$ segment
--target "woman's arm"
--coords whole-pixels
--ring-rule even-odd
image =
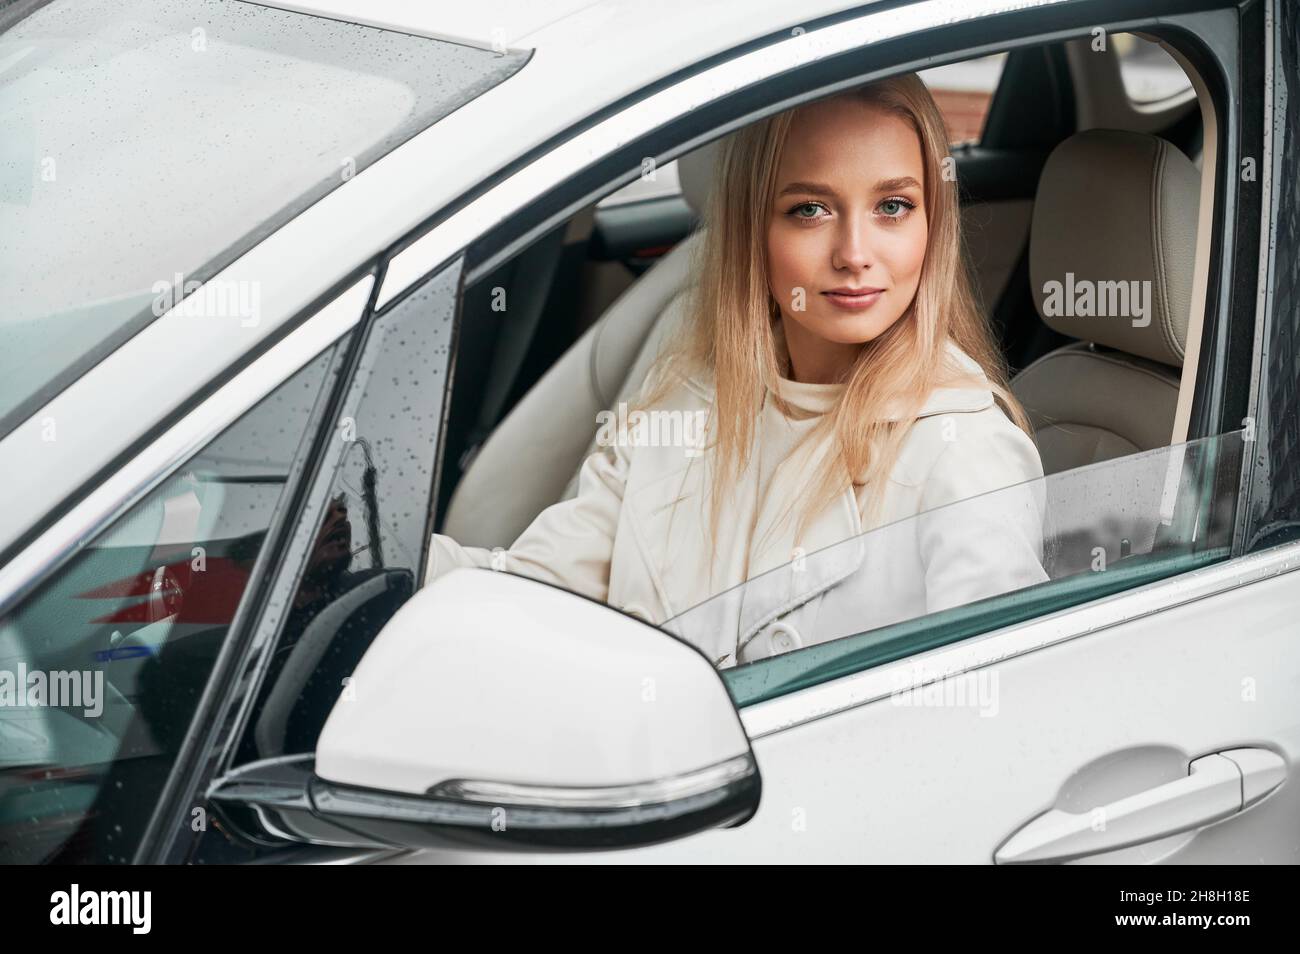
[[[1040,457],[1032,440],[996,409],[979,414],[980,420],[960,420],[955,438],[936,460],[924,485],[918,531],[921,558],[925,568],[926,612],[933,612],[1016,590],[1049,579],[1043,568],[1044,481]]]
[[[625,447],[607,446],[587,457],[580,470],[577,496],[550,506],[535,518],[509,549],[495,551],[478,547],[464,547],[445,535],[433,534],[426,582],[459,565],[493,568],[557,585],[596,600],[607,600],[610,560],[630,462]]]

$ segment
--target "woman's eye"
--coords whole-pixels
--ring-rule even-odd
[[[815,219],[823,208],[819,203],[809,203],[799,204],[789,211],[798,219],[808,220]]]
[[[914,207],[911,203],[904,199],[898,198],[891,198],[885,200],[880,204],[879,208],[882,213],[888,217],[893,218],[901,218]]]

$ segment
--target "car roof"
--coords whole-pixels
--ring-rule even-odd
[[[585,8],[600,6],[605,0],[481,0],[472,3],[434,2],[427,0],[260,0],[260,4],[417,35],[432,37],[487,48],[502,44],[517,49],[531,48],[525,39],[550,24],[567,19]]]
[[[877,4],[855,0],[803,0],[793,7],[788,0],[655,0],[651,15],[644,0],[478,0],[468,4],[422,0],[257,0],[262,5],[486,47],[533,51],[528,62],[515,76],[485,92],[437,125],[457,136],[472,135],[477,156],[464,156],[463,168],[480,157],[479,168],[497,167],[530,150],[557,132],[662,79],[726,51],[765,38],[810,27],[819,20],[849,11],[862,12]],[[459,193],[461,184],[455,174],[445,181],[450,193]]]
[[[487,48],[529,49],[586,36],[591,25],[613,28],[635,25],[625,37],[603,31],[603,43],[586,46],[587,56],[596,60],[604,51],[615,55],[629,43],[657,45],[664,40],[666,50],[685,32],[701,28],[700,15],[705,12],[697,0],[655,0],[652,12],[642,0],[476,0],[472,3],[436,2],[429,0],[257,0],[262,5]],[[707,5],[730,14],[718,38],[722,47],[838,11],[871,6],[861,0],[808,0],[797,5],[769,0],[718,1]],[[634,9],[637,16],[629,20],[625,13]],[[716,31],[716,23],[709,23],[708,29]]]

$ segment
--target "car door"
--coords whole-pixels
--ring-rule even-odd
[[[1264,129],[1294,134],[1294,114],[1267,122],[1262,72],[1229,53],[1242,35],[1286,49],[1278,34],[1265,36],[1262,5],[1202,25],[1220,60],[1197,60],[1240,95],[1217,102],[1220,136],[1209,292],[1188,442],[1047,477],[1040,490],[1057,516],[1047,543],[1055,553],[1046,587],[830,640],[727,673],[764,777],[760,812],[744,826],[601,858],[628,861],[845,861],[994,863],[1089,862],[1294,862],[1300,849],[1294,760],[1300,747],[1290,686],[1300,677],[1300,657],[1285,618],[1295,595],[1294,484],[1283,456],[1291,443],[1295,272],[1284,252],[1295,247],[1294,195],[1272,197],[1281,204],[1271,215],[1259,180],[1233,175],[1253,153],[1273,156],[1268,180],[1280,184],[1293,161],[1264,139]],[[995,503],[977,498],[916,519],[961,522]],[[886,561],[892,536],[914,529],[897,524],[859,540]],[[484,857],[457,852],[419,852],[393,860],[416,863]],[[1280,250],[1260,271],[1259,248]],[[666,628],[683,633],[693,621],[680,618]]]
[[[1245,400],[1246,391],[1213,385],[1205,390],[1196,446],[1071,477],[1085,485],[1119,487],[1136,470],[1188,488],[1175,511],[1183,520],[1172,537],[1150,540],[1136,556],[1149,558],[1083,587],[1063,576],[1060,587],[1034,601],[982,606],[953,618],[916,620],[907,632],[852,634],[829,645],[844,658],[826,659],[808,649],[788,655],[801,674],[788,680],[756,668],[730,678],[767,785],[760,814],[739,829],[709,833],[664,846],[600,858],[660,860],[787,858],[794,849],[805,859],[927,857],[952,849],[951,860],[992,860],[994,851],[1022,825],[1052,808],[1065,776],[1095,761],[1103,767],[1088,773],[1092,790],[1116,795],[1118,785],[1169,773],[1176,752],[1199,756],[1206,745],[1286,751],[1286,738],[1211,740],[1201,720],[1147,745],[1155,753],[1136,770],[1110,771],[1107,754],[1135,748],[1113,719],[1097,729],[1090,747],[1067,751],[1047,731],[1077,732],[1096,698],[1079,694],[1079,706],[1045,721],[1043,707],[1055,704],[1043,687],[1061,688],[1079,669],[1073,656],[1122,632],[1155,632],[1145,618],[1163,614],[1175,632],[1193,597],[1230,592],[1237,573],[1265,575],[1283,562],[1258,563],[1235,536],[1225,545],[1222,534],[1225,499],[1238,514],[1241,481],[1225,478],[1245,455],[1240,422],[1224,411]],[[277,688],[278,679],[268,680],[220,733],[218,766],[263,754],[265,742],[309,747],[327,706],[345,690],[346,667],[320,670],[323,678],[312,680],[316,661],[329,658],[335,641],[347,646],[373,636],[401,592],[370,620],[362,598],[342,616],[362,634],[339,641],[329,632],[310,640],[304,628],[287,644],[279,620],[262,615],[257,643],[268,648],[264,663],[282,653],[279,673],[297,673],[299,695]],[[460,289],[458,273],[447,273],[448,253],[461,247],[437,227],[421,239],[401,246],[390,262],[372,313],[374,342],[403,342],[403,306],[421,301],[452,328]],[[588,178],[579,175],[476,238],[465,270],[488,273],[528,240],[555,227],[558,217],[602,187]],[[1000,714],[1016,688],[1016,719],[980,717],[978,708],[894,705],[894,697],[944,678],[977,673],[1003,661],[1018,668],[998,699]],[[171,859],[284,854],[284,843],[225,841],[229,833],[176,831],[175,821],[197,799],[214,766],[196,762],[192,776],[169,805],[172,822],[156,826],[167,840],[154,846]],[[337,467],[320,466],[275,592],[262,606],[293,605],[301,583],[300,572],[327,520]],[[962,737],[942,721],[975,715],[977,731],[1005,733],[992,748],[999,756],[983,766],[966,763],[962,777],[933,766],[952,756],[945,739]],[[701,110],[677,118],[684,124],[627,146],[623,158],[699,140]],[[963,844],[951,842],[952,833],[970,822],[969,810],[954,804],[957,792],[976,793],[972,806],[1003,798],[1008,807]],[[413,434],[399,428],[372,442],[416,455],[431,454],[439,439],[436,427]],[[1251,323],[1245,337],[1253,341],[1253,315],[1236,298],[1220,317],[1226,341],[1242,341],[1241,320]],[[925,33],[933,55],[969,52],[963,41],[941,29]],[[1008,752],[1025,753],[1023,799],[1008,797]],[[932,779],[935,802],[926,806],[950,813],[941,827],[916,811],[918,789]],[[367,387],[360,381],[355,415],[335,411],[328,433],[359,423]],[[427,354],[401,343],[411,362],[446,358],[450,342],[426,342]],[[1029,42],[1036,19],[1012,19],[999,21],[1018,41]],[[411,485],[396,513],[420,514],[420,495],[431,491]],[[402,855],[401,861],[432,862],[462,858],[456,851]],[[1144,523],[1165,516],[1164,500],[1139,510]],[[763,683],[782,687],[779,693],[746,693],[745,680]],[[1061,749],[1061,758],[1036,760],[1031,744]],[[400,453],[377,463],[378,482],[402,460]],[[1207,361],[1204,374],[1212,380],[1232,363]],[[1258,210],[1253,220],[1245,214],[1240,228],[1258,238]],[[277,712],[276,696],[290,704],[289,719],[263,715]],[[389,379],[400,385],[414,380],[417,370],[401,370]],[[1087,30],[1091,22],[1081,4],[1073,29]],[[1214,516],[1216,533],[1208,536],[1197,520]],[[1098,668],[1114,662],[1099,648]],[[900,734],[889,747],[881,739],[897,729]],[[1110,653],[1132,652],[1122,639]],[[1274,797],[1245,817],[1259,817]],[[1158,655],[1162,647],[1148,639],[1149,654]],[[513,202],[522,187],[508,182]],[[299,715],[292,714],[300,695],[305,705]],[[1075,687],[1099,694],[1105,686]],[[484,206],[503,199],[488,193]],[[383,496],[370,510],[383,511]],[[1216,576],[1189,576],[1206,569]],[[374,421],[383,434],[382,413]]]

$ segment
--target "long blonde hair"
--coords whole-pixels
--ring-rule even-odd
[[[804,501],[800,530],[861,476],[868,495],[868,527],[877,515],[885,485],[906,437],[931,389],[956,378],[943,359],[949,338],[981,366],[998,401],[1015,424],[1029,433],[1026,415],[1008,388],[1005,365],[974,294],[963,246],[955,179],[942,173],[951,163],[944,121],[929,91],[914,73],[875,81],[841,94],[887,110],[909,122],[919,137],[924,165],[924,205],[928,226],[928,243],[915,298],[903,316],[877,338],[865,344],[846,377],[842,398],[818,423],[812,436],[833,433],[836,452],[827,455]],[[769,289],[766,237],[780,159],[797,106],[739,130],[720,144],[703,224],[706,228],[693,258],[682,332],[657,362],[641,404],[650,405],[663,396],[675,382],[702,371],[713,375],[715,424],[710,525],[716,528],[722,500],[749,460],[759,413],[768,395],[781,406],[776,389],[781,372],[774,329],[781,312]]]

